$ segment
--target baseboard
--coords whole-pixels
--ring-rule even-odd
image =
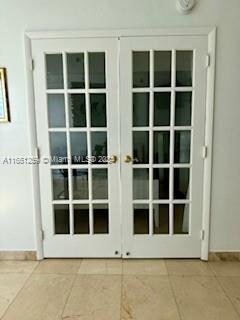
[[[37,260],[37,256],[36,251],[0,251],[0,260],[18,260],[33,261]]]
[[[237,252],[210,252],[209,255],[209,261],[240,261],[240,251],[235,251]]]

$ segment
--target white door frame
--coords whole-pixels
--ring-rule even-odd
[[[81,31],[32,31],[26,32],[24,37],[25,45],[25,64],[27,87],[27,104],[30,141],[30,156],[37,157],[37,141],[35,111],[33,74],[33,65],[31,45],[31,41],[35,39],[59,39],[70,38],[74,39],[97,37],[105,37],[144,36],[177,36],[175,35],[188,36],[190,35],[195,36],[199,35],[208,37],[208,56],[205,61],[208,67],[207,74],[206,112],[205,131],[205,144],[207,153],[204,163],[204,172],[203,183],[204,187],[203,194],[202,233],[201,260],[208,260],[209,248],[210,224],[211,198],[212,159],[213,126],[214,106],[215,66],[216,27],[211,27],[195,28],[191,27],[189,28],[183,28],[141,29],[126,29],[93,31],[95,30]],[[40,260],[44,258],[43,251],[43,244],[40,199],[40,190],[38,164],[31,167],[31,172],[34,208],[35,239],[36,243],[37,259]]]

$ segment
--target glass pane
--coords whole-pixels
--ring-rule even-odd
[[[58,204],[54,205],[54,220],[55,230],[55,234],[69,234],[70,232],[69,213],[69,205],[65,204]]]
[[[106,86],[105,73],[105,53],[103,52],[93,52],[88,54],[89,64],[89,78],[90,88],[105,88]]]
[[[139,126],[149,126],[149,93],[133,93],[133,125],[134,127]]]
[[[153,199],[169,199],[169,169],[167,168],[154,168],[153,171]]]
[[[108,199],[108,169],[93,169],[92,171],[92,175],[93,199]]]
[[[74,234],[89,234],[90,230],[89,227],[89,206],[86,204],[77,204],[76,206],[75,204],[73,208],[74,212]]]
[[[50,135],[50,143],[51,163],[54,164],[64,164],[68,163],[67,154],[67,148],[66,133],[64,132],[51,132]]]
[[[72,163],[75,164],[82,164],[87,163],[87,134],[84,132],[72,132],[70,133],[71,145],[71,151]]]
[[[64,127],[66,126],[65,121],[65,108],[64,95],[62,94],[49,94],[48,97],[48,116],[49,128]]]
[[[67,61],[68,81],[68,88],[71,89],[79,88],[83,88],[85,87],[84,74],[84,53],[68,53],[67,56]]]
[[[189,199],[189,168],[175,168],[174,171],[174,199]]]
[[[85,98],[85,94],[70,94],[69,97],[69,111],[70,109],[69,115],[69,119],[70,127],[86,127],[86,109]]]
[[[69,199],[68,179],[68,170],[66,169],[56,169],[52,170],[52,180],[53,196],[53,200],[60,200]]]
[[[168,131],[163,131],[159,132],[154,132],[154,163],[169,163],[169,155],[170,137],[170,132]]]
[[[154,126],[169,126],[170,124],[170,111],[171,97],[171,93],[168,92],[154,93]]]
[[[190,163],[190,155],[191,135],[191,131],[175,131],[175,139],[174,158],[174,162],[177,163]]]
[[[169,205],[167,204],[153,204],[153,233],[156,234],[169,234]]]
[[[89,198],[88,185],[88,169],[72,169],[72,175],[73,193],[73,198],[74,200],[83,199],[87,199]]]
[[[193,61],[193,52],[191,51],[177,51],[176,54],[176,86],[192,86],[192,79]]]
[[[97,205],[93,205],[93,211],[94,229],[94,234],[104,234],[109,233],[109,221],[108,204],[95,204]]]
[[[176,92],[176,96],[175,115],[175,125],[178,126],[190,126],[191,124],[191,114],[192,96],[192,92]]]
[[[170,87],[171,85],[171,51],[155,51],[154,54],[154,86],[157,87]]]
[[[60,54],[49,54],[47,56],[46,54],[46,59],[47,79],[47,89],[63,89],[63,66],[62,55]]]
[[[92,153],[92,157],[93,155],[94,159],[92,159],[92,163],[98,163],[100,164],[109,162],[107,160],[107,133],[105,132],[92,132],[91,135]]]
[[[149,205],[147,204],[135,204],[134,207],[134,234],[149,234]]]
[[[91,114],[91,126],[94,127],[106,127],[106,94],[90,94],[90,98]]]
[[[133,199],[149,199],[149,170],[147,169],[133,169]]]
[[[174,234],[188,234],[189,232],[189,205],[187,204],[177,204],[175,205],[174,206]]]
[[[148,131],[145,131],[141,132],[133,132],[133,163],[138,164],[145,163],[149,163],[149,133]]]
[[[133,87],[149,87],[149,52],[133,52]]]

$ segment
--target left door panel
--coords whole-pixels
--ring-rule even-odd
[[[118,72],[117,68],[118,48],[118,39],[105,38],[93,39],[77,39],[34,40],[32,44],[32,53],[35,66],[34,73],[35,105],[38,145],[41,155],[41,160],[39,164],[42,222],[45,237],[43,243],[45,257],[120,257],[121,251],[119,187],[119,164],[117,160],[119,154],[118,119]]]

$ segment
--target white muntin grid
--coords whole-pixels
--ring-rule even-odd
[[[149,52],[149,71],[150,75],[149,80],[149,87],[139,88],[135,88],[132,86],[132,97],[134,93],[149,93],[149,126],[137,127],[132,127],[132,132],[144,131],[149,132],[149,164],[132,164],[133,169],[138,168],[140,169],[145,168],[149,170],[149,199],[133,199],[132,204],[132,218],[134,214],[134,205],[139,204],[145,204],[149,205],[149,236],[161,236],[161,234],[154,234],[153,225],[153,204],[169,204],[169,234],[162,234],[162,236],[171,235],[169,236],[180,235],[178,234],[174,234],[174,204],[184,204],[189,206],[188,211],[189,216],[188,225],[188,234],[181,234],[181,236],[191,236],[191,220],[192,212],[191,208],[192,190],[192,170],[193,130],[194,108],[195,69],[195,50],[186,49],[181,51],[193,51],[192,80],[192,87],[176,86],[176,49],[166,50],[171,52],[171,87],[154,87],[154,52],[159,50],[142,50],[142,52]],[[170,114],[170,126],[154,126],[154,92],[167,92],[171,93]],[[191,126],[175,126],[175,106],[176,92],[192,92],[191,111]],[[155,164],[153,160],[154,140],[153,136],[156,131],[166,131],[170,133],[169,163],[165,163]],[[190,131],[190,163],[174,163],[174,136],[176,131]],[[169,168],[169,199],[161,199],[157,200],[153,199],[153,168]],[[189,168],[189,176],[188,199],[174,199],[174,168]],[[133,85],[133,69],[132,71],[132,83]],[[135,236],[141,236],[141,234],[135,234]],[[143,236],[147,234],[142,234]]]
[[[107,180],[109,180],[108,173],[109,163],[103,164],[92,164],[89,162],[85,164],[72,164],[71,158],[71,132],[85,132],[87,136],[87,153],[88,159],[91,159],[91,132],[106,132],[107,136],[107,152],[109,149],[109,144],[108,109],[108,80],[106,76],[106,52],[102,51],[98,51],[105,54],[105,78],[106,88],[96,88],[90,89],[88,51],[83,51],[81,52],[56,52],[55,54],[62,54],[63,70],[63,81],[64,85],[63,89],[47,89],[47,84],[45,80],[46,96],[46,102],[48,94],[64,94],[65,110],[65,128],[48,128],[49,136],[51,132],[66,132],[67,152],[67,156],[69,160],[67,164],[50,164],[50,173],[52,177],[52,169],[68,169],[68,181],[69,199],[60,200],[52,200],[52,211],[53,226],[55,229],[54,212],[54,205],[59,204],[67,204],[69,207],[70,231],[69,235],[79,236],[84,234],[74,234],[74,205],[79,204],[84,204],[88,206],[89,210],[89,231],[88,235],[94,235],[94,229],[93,206],[95,204],[106,204],[108,208],[108,215],[110,214],[109,205],[109,198],[105,199],[93,199],[93,194],[92,192],[93,188],[92,169],[107,169]],[[84,53],[84,73],[85,89],[69,89],[68,86],[67,57],[67,53]],[[86,127],[70,127],[69,110],[69,94],[85,94],[86,118]],[[106,127],[91,127],[90,95],[95,93],[102,93],[106,94],[106,120],[107,122]],[[73,198],[73,187],[72,170],[75,169],[88,169],[88,199],[81,199],[77,200]],[[51,187],[52,193],[52,199],[53,199],[53,183]],[[108,198],[109,196],[109,183],[107,183],[108,189]],[[108,219],[108,231],[109,229],[109,222],[110,216]],[[45,56],[49,54],[53,54],[53,53],[45,53]],[[49,155],[51,154],[51,150],[49,150]],[[55,234],[55,230],[53,230],[53,234]]]

